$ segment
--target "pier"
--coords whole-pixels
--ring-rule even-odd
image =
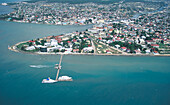
[[[72,77],[67,76],[63,76],[59,77],[59,73],[61,69],[61,65],[63,54],[62,54],[60,58],[59,64],[57,69],[58,69],[55,81],[73,81]]]
[[[61,55],[60,60],[58,67],[57,75],[56,76],[56,80],[58,80],[59,72],[61,68],[61,64],[63,55]]]
[[[43,79],[42,83],[54,83],[60,81],[73,81],[72,78],[72,77],[67,76],[63,76],[59,77],[59,73],[61,69],[61,65],[63,54],[62,54],[60,58],[59,64],[56,64],[57,67],[54,67],[58,69],[57,72],[56,79],[54,80],[49,78],[51,77],[46,78],[48,79]]]

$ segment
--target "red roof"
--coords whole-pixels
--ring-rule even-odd
[[[151,46],[160,46],[157,44],[151,44]]]
[[[30,40],[29,42],[36,42],[31,40]]]
[[[154,53],[159,53],[156,51],[154,51]]]
[[[70,43],[70,41],[66,41],[69,43]]]
[[[138,50],[133,50],[137,53],[140,53],[140,51]]]
[[[78,40],[74,39],[73,38],[73,42],[76,42]]]
[[[113,29],[108,30],[111,31],[113,31]]]
[[[100,40],[102,40],[102,38],[97,38]]]
[[[148,42],[153,42],[153,40],[145,40]]]
[[[79,51],[79,49],[73,49],[73,52]]]
[[[58,38],[54,40],[61,41],[63,40],[61,38]]]
[[[117,38],[118,41],[121,39]]]
[[[126,49],[126,47],[121,47],[122,49]]]
[[[106,50],[106,52],[111,52],[108,50]]]
[[[103,27],[95,27],[98,29],[103,29]]]

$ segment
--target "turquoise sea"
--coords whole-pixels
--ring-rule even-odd
[[[6,3],[17,2],[26,1],[30,1],[28,0],[1,0],[0,3]]]
[[[0,90],[0,105],[169,105],[170,103],[169,96],[170,98],[170,57],[147,57],[109,56],[75,56],[71,55],[63,56],[62,69],[59,75],[66,75],[70,76],[75,80],[72,82],[60,82],[53,84],[42,84],[41,81],[49,76],[54,79],[56,75],[56,71],[54,68],[54,64],[58,63],[60,56],[58,55],[35,55],[18,53],[7,50],[8,45],[12,45],[18,42],[51,35],[57,35],[70,32],[84,30],[93,26],[60,26],[44,25],[36,24],[16,23],[12,22],[0,21]],[[31,64],[37,67],[30,67]]]

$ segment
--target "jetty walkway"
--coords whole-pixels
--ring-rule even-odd
[[[60,68],[61,70],[61,65],[63,54],[62,54],[60,58],[60,63],[59,61],[58,69],[56,77],[56,81],[58,79]]]

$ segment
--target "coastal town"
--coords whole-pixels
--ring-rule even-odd
[[[103,4],[88,3],[82,4],[55,3],[52,4],[43,2],[30,3],[24,2],[19,3],[13,6],[18,10],[11,13],[5,19],[8,21],[22,22],[31,23],[41,24],[64,25],[80,25],[93,24],[92,28],[79,32],[78,31],[70,33],[59,35],[48,36],[48,37],[34,39],[20,43],[8,48],[14,51],[19,51],[37,54],[90,54],[103,55],[103,54],[112,55],[166,55],[170,54],[170,45],[169,12],[169,3],[165,3],[159,2],[151,4],[142,2],[126,2],[120,1],[122,2],[107,5]]]
[[[107,22],[112,22],[116,20],[128,19],[133,17],[136,14],[147,12],[151,12],[156,10],[162,7],[162,6],[166,4],[162,2],[134,2],[127,2],[121,1],[117,3],[111,4],[103,4],[87,3],[79,4],[59,3],[47,3],[43,1],[39,2],[32,3],[26,2],[20,2],[10,6],[15,10],[9,14],[3,15],[2,14],[2,18],[8,21],[20,22],[29,23],[43,24],[62,25],[80,25],[93,24],[97,24]]]
[[[170,0],[0,0],[0,59],[0,105],[170,105],[170,4]]]

